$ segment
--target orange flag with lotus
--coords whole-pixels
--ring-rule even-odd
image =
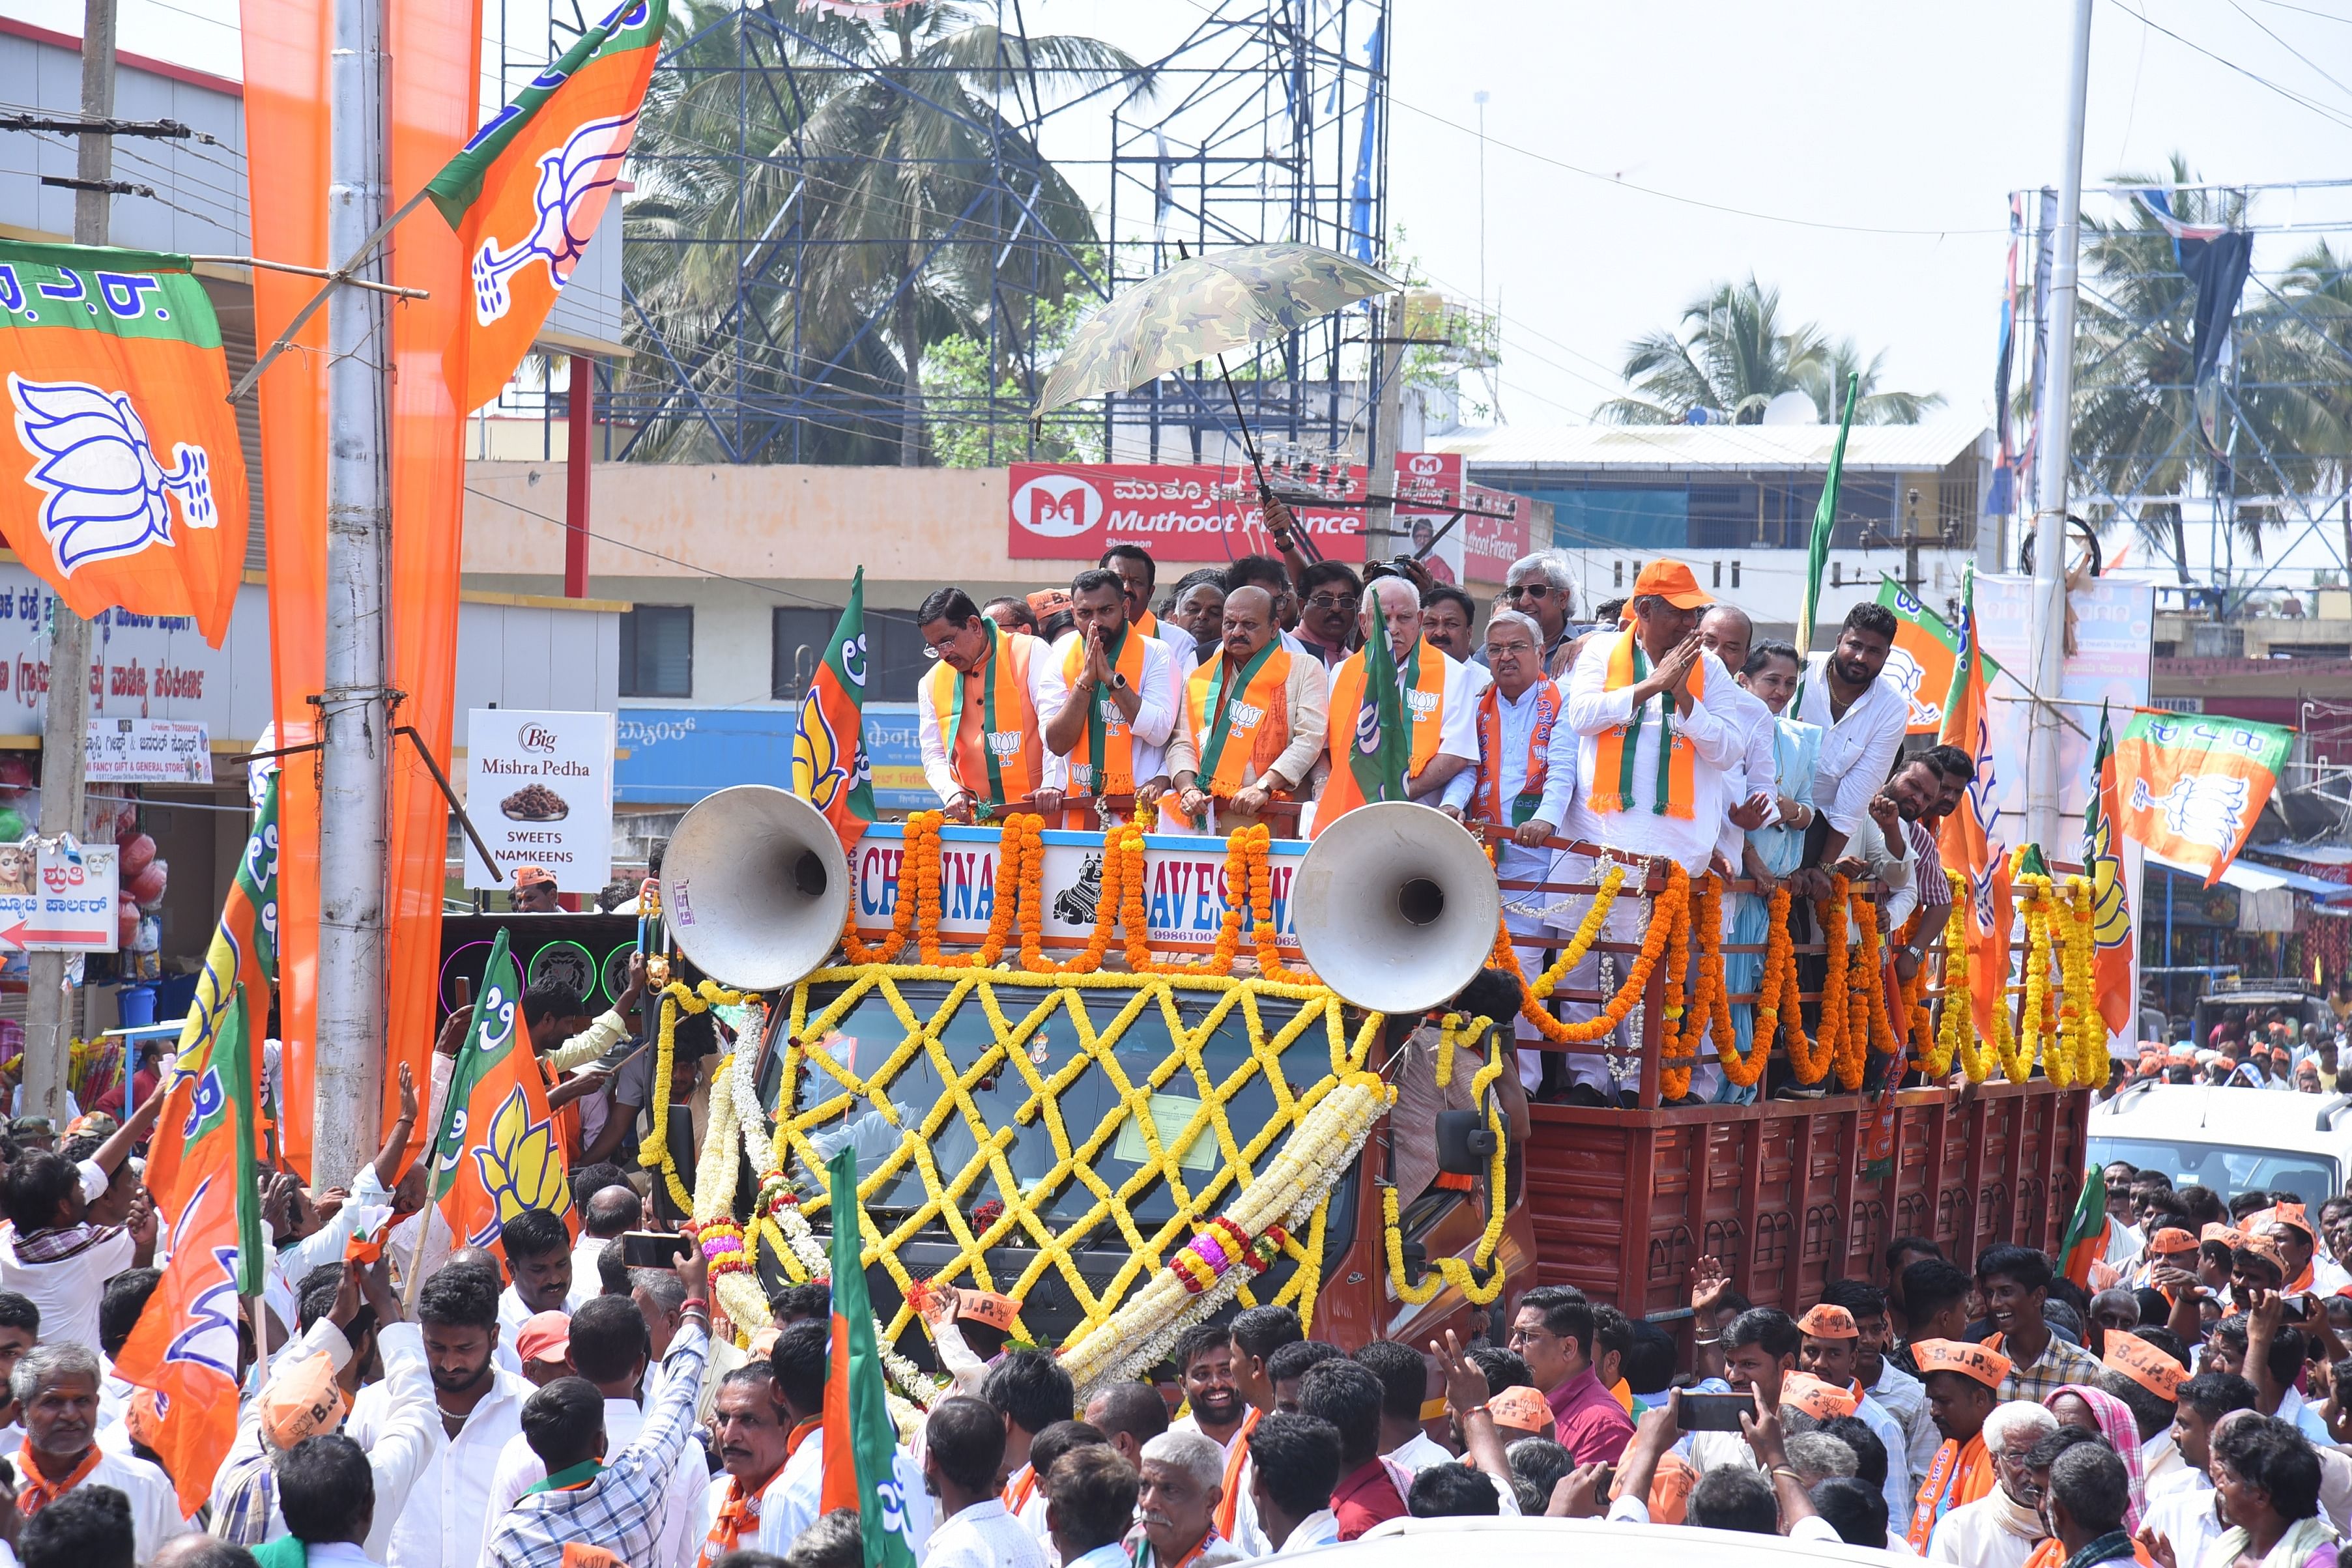
[[[514,373],[593,239],[621,176],[667,19],[666,0],[624,0],[485,124],[427,186],[426,193],[463,243],[473,296],[461,344],[454,345],[448,361],[461,409],[471,412],[496,397]]]
[[[494,1246],[505,1223],[530,1207],[546,1209],[571,1222],[572,1201],[563,1148],[549,1107],[540,1068],[522,1026],[520,977],[502,929],[496,937],[464,1045],[460,1049],[435,1139],[428,1150],[428,1195],[439,1207],[459,1245]]]
[[[110,248],[0,242],[0,371],[5,371],[6,408],[0,411],[17,449],[0,439],[0,537],[77,614],[90,618],[117,606],[138,614],[191,617],[210,645],[221,646],[242,578],[248,520],[247,484],[217,321],[188,256]]]

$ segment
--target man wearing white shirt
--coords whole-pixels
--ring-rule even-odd
[[[1908,722],[1909,706],[1900,690],[1880,675],[1895,639],[1896,622],[1891,610],[1868,601],[1849,611],[1833,650],[1811,660],[1789,716],[1818,726],[1823,732],[1812,797],[1822,821],[1809,835],[1807,865],[1828,866],[1841,858],[1900,748]]]
[[[1118,574],[1099,569],[1079,573],[1070,584],[1071,612],[1076,628],[1051,651],[1068,695],[1061,709],[1045,726],[1045,747],[1063,761],[1072,795],[1133,795],[1141,785],[1166,785],[1166,744],[1177,718],[1181,692],[1177,663],[1164,643],[1130,623]],[[1061,825],[1077,830],[1101,824],[1100,806],[1093,812],[1072,812]]]
[[[627,1231],[644,1224],[644,1204],[634,1189],[625,1182],[595,1189],[582,1202],[583,1222],[581,1238],[571,1252],[571,1279],[566,1309],[572,1312],[603,1291],[601,1260],[604,1249]]]
[[[780,1552],[790,1549],[793,1537],[785,1533],[787,1516],[783,1500],[783,1476],[788,1459],[819,1430],[821,1415],[797,1417],[781,1394],[771,1363],[762,1359],[727,1373],[719,1384],[714,1406],[713,1427],[722,1473],[710,1479],[700,1515],[704,1531],[702,1554],[713,1561],[739,1549]]]
[[[528,1208],[502,1224],[498,1239],[509,1281],[498,1300],[501,1341],[511,1350],[524,1324],[538,1312],[568,1311],[572,1284],[571,1237],[563,1221],[550,1211]]]
[[[434,1453],[404,1500],[381,1499],[366,1547],[369,1557],[392,1568],[476,1568],[491,1524],[487,1506],[499,1457],[520,1430],[521,1406],[532,1385],[495,1364],[499,1343],[498,1287],[493,1274],[475,1264],[451,1264],[425,1281],[418,1295],[417,1316],[439,1416]],[[364,1449],[373,1449],[392,1424],[395,1414],[390,1391],[381,1383],[361,1389],[344,1429]]]
[[[1541,629],[1529,615],[1507,609],[1495,612],[1486,627],[1485,672],[1490,684],[1473,702],[1481,754],[1475,766],[1454,776],[1444,793],[1444,808],[1458,818],[1468,815],[1508,826],[1511,836],[1497,850],[1497,873],[1503,881],[1545,881],[1553,856],[1542,842],[1559,832],[1575,795],[1578,736],[1563,719],[1560,688],[1543,674],[1540,661]],[[1538,939],[1514,947],[1523,974],[1532,977],[1545,967],[1543,894],[1527,890],[1506,890],[1505,920],[1512,933]],[[1534,1025],[1522,1017],[1516,1024],[1521,1082],[1532,1092],[1540,1080],[1543,1056],[1532,1047],[1541,1039]]]
[[[604,1403],[604,1423],[607,1452],[616,1452],[636,1441],[648,1418],[640,1391],[649,1364],[650,1343],[645,1321],[630,1298],[597,1295],[571,1317],[568,1338],[570,1370],[596,1386]],[[660,1521],[654,1531],[655,1553],[641,1568],[691,1568],[705,1536],[701,1512],[710,1480],[700,1444],[689,1441],[662,1495]],[[547,1477],[545,1463],[520,1434],[502,1450],[490,1488],[488,1512],[494,1521]]]
[[[959,1396],[941,1401],[932,1408],[925,1426],[923,1472],[928,1490],[939,1500],[940,1517],[923,1556],[928,1568],[1045,1568],[1045,1555],[1037,1537],[1008,1511],[998,1491],[997,1476],[1004,1457],[1005,1421],[982,1400]]]
[[[1342,1453],[1339,1434],[1328,1421],[1298,1414],[1277,1412],[1263,1417],[1250,1435],[1251,1494],[1258,1524],[1275,1554],[1289,1554],[1336,1543],[1339,1528],[1329,1500],[1339,1479]]]
[[[146,1562],[164,1542],[188,1530],[170,1479],[160,1468],[128,1454],[107,1451],[95,1443],[100,1367],[96,1352],[75,1343],[43,1343],[20,1357],[11,1377],[12,1389],[23,1408],[26,1435],[21,1449],[9,1457],[18,1467],[16,1501],[19,1511],[27,1514],[81,1486],[110,1487],[123,1493],[130,1504],[138,1561]]]
[[[916,612],[918,630],[937,665],[922,677],[917,697],[919,748],[927,780],[951,821],[969,822],[1027,799],[1049,819],[1058,810],[1066,786],[1066,767],[1044,744],[1045,733],[1068,697],[1059,660],[1042,640],[1006,632],[980,612],[961,588],[935,591]]]
[[[1577,736],[1576,786],[1560,837],[1605,844],[1621,862],[1665,855],[1696,878],[1706,873],[1728,803],[1725,779],[1745,756],[1745,737],[1727,718],[1733,679],[1721,662],[1706,652],[1696,631],[1701,612],[1714,601],[1681,563],[1661,560],[1643,567],[1628,604],[1629,619],[1616,634],[1601,633],[1585,644],[1569,675],[1564,694],[1565,725]],[[1609,1103],[1607,1071],[1601,1053],[1569,1052],[1571,1103]],[[1602,934],[1610,941],[1639,943],[1643,899],[1624,896],[1612,903]],[[1607,873],[1604,862],[1563,850],[1555,858],[1549,881],[1574,883],[1597,883]],[[1559,932],[1575,932],[1591,904],[1589,895],[1562,899],[1547,913],[1547,923]],[[1567,978],[1568,989],[1590,992],[1597,988],[1599,956],[1590,952]],[[1570,1002],[1568,1015],[1580,1020],[1596,1015],[1596,1003]]]
[[[39,1311],[47,1341],[100,1348],[99,1307],[104,1282],[127,1268],[146,1266],[152,1260],[157,1220],[152,1204],[138,1204],[127,1227],[93,1225],[87,1220],[88,1206],[107,1191],[113,1174],[152,1123],[164,1097],[153,1094],[88,1159],[77,1165],[47,1149],[26,1154],[0,1174],[0,1203],[9,1222],[0,1228],[0,1290],[13,1291],[29,1299]]]
[[[2181,1463],[2172,1475],[2148,1485],[2143,1531],[2170,1542],[2176,1563],[2194,1565],[2223,1531],[2215,1508],[2217,1495],[2210,1479],[2213,1432],[2234,1412],[2256,1409],[2257,1393],[2252,1384],[2231,1374],[2205,1373],[2186,1381],[2179,1388],[2174,1424],[2168,1434]]]

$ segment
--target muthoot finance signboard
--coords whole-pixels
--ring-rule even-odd
[[[468,717],[467,816],[497,858],[496,867],[485,866],[470,840],[466,843],[467,885],[472,888],[510,887],[516,868],[532,864],[547,870],[563,893],[594,894],[609,883],[614,728],[610,713],[471,709]]]

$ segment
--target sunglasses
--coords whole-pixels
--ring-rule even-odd
[[[1540,599],[1549,597],[1553,591],[1549,584],[1531,583],[1509,586],[1505,590],[1504,598],[1515,599],[1524,595]]]
[[[1309,608],[1326,612],[1356,609],[1360,601],[1360,596],[1352,594],[1339,595],[1318,594],[1305,600],[1306,605]]]

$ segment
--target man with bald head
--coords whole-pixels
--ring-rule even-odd
[[[1286,648],[1278,634],[1275,600],[1261,585],[1243,584],[1230,590],[1223,604],[1220,651],[1196,666],[1185,684],[1182,705],[1164,760],[1174,788],[1163,803],[1163,828],[1177,832],[1224,834],[1267,820],[1276,833],[1291,836],[1292,822],[1265,816],[1275,800],[1305,797],[1324,749],[1328,684],[1319,661]]]
[[[1440,807],[1446,788],[1457,775],[1478,761],[1477,716],[1464,666],[1421,638],[1421,595],[1410,580],[1391,575],[1370,582],[1360,616],[1366,645],[1332,671],[1330,693],[1328,776],[1316,809],[1316,834],[1366,800],[1349,761],[1376,695],[1368,688],[1371,640],[1383,627],[1395,666],[1402,716],[1411,742],[1404,783],[1408,799]]]
[[[1724,694],[1723,717],[1744,737],[1740,761],[1726,771],[1725,789],[1729,807],[1716,843],[1717,867],[1729,881],[1746,875],[1747,833],[1778,821],[1774,746],[1777,724],[1769,707],[1734,680]],[[1744,669],[1755,634],[1751,617],[1737,606],[1718,602],[1705,612],[1698,625],[1701,643],[1734,675]],[[1758,1086],[1741,1087],[1728,1082],[1711,1061],[1694,1069],[1691,1092],[1697,1099],[1735,1103],[1751,1103],[1758,1097]],[[1728,943],[1744,903],[1759,895],[1736,892],[1721,901],[1722,936]],[[1752,967],[1760,975],[1760,958],[1750,955],[1727,955],[1727,964],[1738,957],[1743,974]],[[1742,992],[1752,989],[1756,975],[1748,975],[1746,983],[1730,988]]]

